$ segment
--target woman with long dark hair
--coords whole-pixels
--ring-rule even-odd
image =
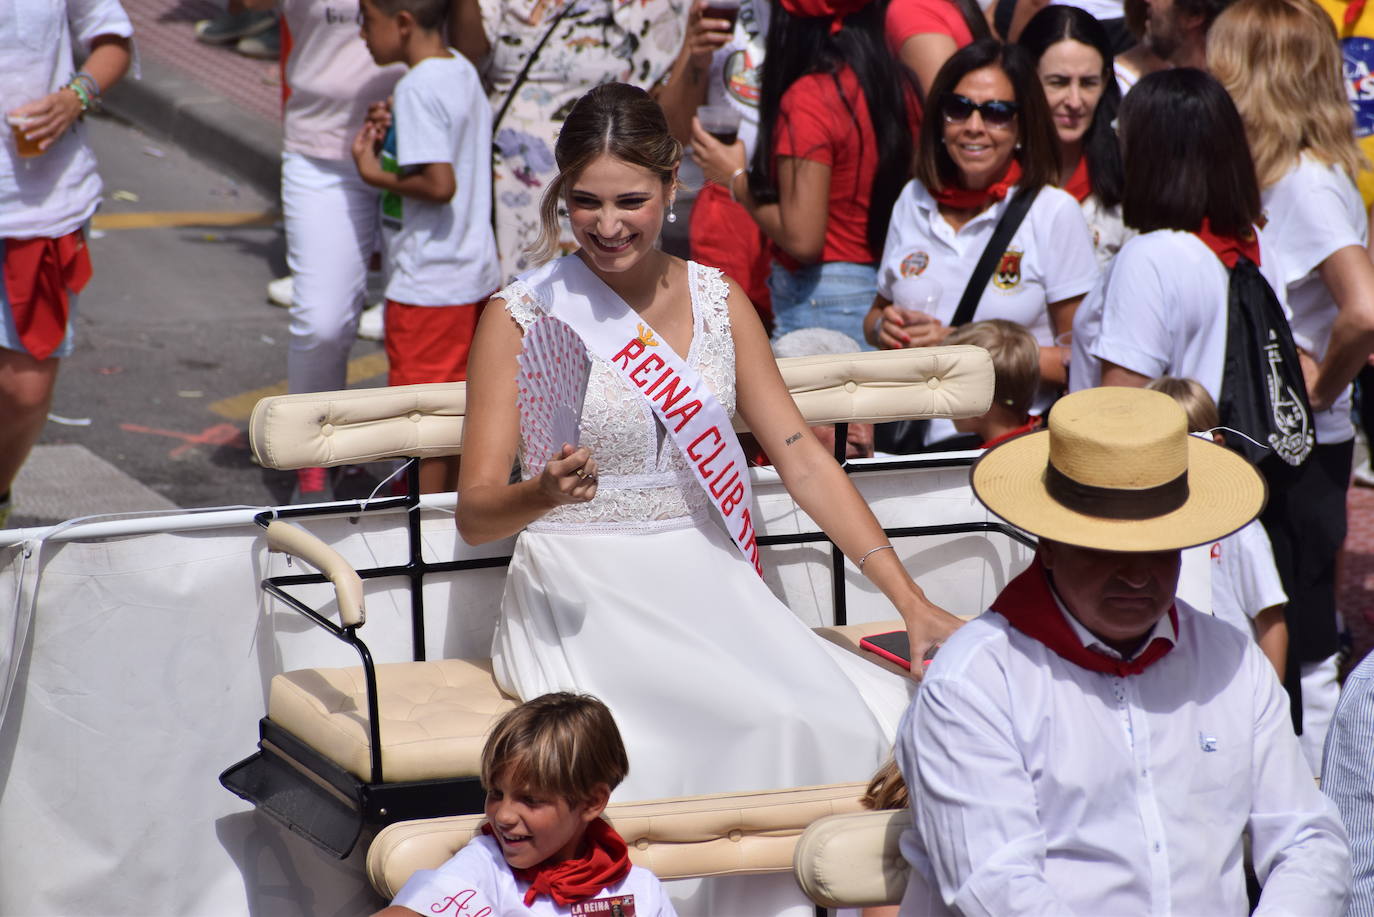
[[[1114,74],[1114,61],[1108,33],[1092,15],[1076,7],[1052,4],[1035,14],[1017,40],[1034,57],[1058,138],[1058,168],[1055,183],[1078,199],[1090,230],[1099,262],[1105,266],[1129,236],[1120,215],[1123,175],[1120,149],[1114,126],[1121,96]]]
[[[805,327],[824,326],[856,337],[876,286],[876,267],[892,207],[909,174],[916,101],[908,77],[883,46],[881,36],[883,3],[849,0],[783,0],[772,7],[763,72],[758,137],[751,167],[747,166],[742,143],[725,146],[696,125],[693,135],[694,153],[708,179],[721,183],[751,214],[773,243],[775,262],[770,280],[776,336]]]
[[[987,38],[957,52],[943,67],[932,88],[929,113],[921,128],[915,178],[907,185],[895,207],[883,252],[877,295],[864,322],[868,343],[888,349],[934,345],[943,342],[967,286],[1003,215],[1017,196],[1035,194],[1032,205],[1001,254],[997,268],[983,283],[970,319],[1006,318],[1030,329],[1041,346],[1041,376],[1048,386],[1063,386],[1063,359],[1054,337],[1069,329],[1079,300],[1095,283],[1099,272],[1079,208],[1067,194],[1056,188],[1058,150],[1043,91],[1028,52]],[[924,278],[933,292],[920,308],[905,300],[898,285],[913,278]]]

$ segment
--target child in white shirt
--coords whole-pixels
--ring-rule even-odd
[[[468,354],[479,311],[500,280],[491,217],[491,111],[474,67],[447,44],[443,32],[447,10],[446,0],[362,0],[362,37],[377,64],[404,62],[409,69],[396,85],[388,131],[383,117],[370,118],[354,140],[352,153],[362,180],[383,191],[381,207],[387,265],[385,344],[390,364],[389,385],[465,381]],[[427,493],[456,489],[457,458],[434,458],[421,463],[421,486]]]
[[[1284,678],[1288,640],[1284,611],[1287,601],[1273,557],[1272,546],[1259,521],[1252,521],[1240,530],[1210,545],[1191,550],[1208,550],[1212,568],[1211,587],[1212,611],[1215,616],[1255,636],[1261,650],[1274,666],[1280,681]],[[1224,436],[1215,429],[1220,426],[1219,411],[1207,390],[1197,380],[1165,376],[1152,380],[1146,387],[1173,397],[1185,410],[1191,433],[1210,433],[1217,444],[1223,444]]]
[[[611,793],[628,772],[628,761],[618,729],[606,706],[592,696],[556,693],[534,698],[500,718],[482,752],[481,777],[487,793],[483,831],[438,869],[417,871],[379,917],[460,913],[483,917],[553,917],[557,915],[623,915],[627,917],[677,917],[658,879],[648,870],[630,865],[625,842],[601,816]]]

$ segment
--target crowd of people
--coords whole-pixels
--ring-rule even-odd
[[[548,872],[605,878],[589,895],[642,896],[641,911],[673,913],[649,877],[630,875],[618,837],[582,842],[609,799],[667,797],[864,779],[895,750],[916,817],[902,847],[914,870],[903,913],[1226,911],[1341,913],[1355,850],[1356,901],[1374,909],[1374,792],[1369,787],[1362,697],[1338,702],[1336,588],[1356,433],[1351,388],[1374,352],[1374,273],[1361,177],[1372,168],[1356,143],[1336,26],[1315,0],[1129,0],[1121,10],[1007,0],[983,9],[971,0],[639,0],[361,0],[356,21],[322,0],[281,0],[288,45],[282,193],[292,290],[289,380],[292,392],[340,389],[374,255],[386,270],[385,340],[393,384],[468,380],[464,459],[425,462],[425,490],[457,490],[459,534],[471,544],[517,535],[492,656],[498,683],[519,699],[586,691],[603,699],[625,732],[624,749],[573,779],[513,744],[514,765],[483,763],[492,831],[454,868],[457,878],[536,898]],[[1041,539],[1034,564],[969,626],[928,601],[842,469],[793,404],[773,358],[825,339],[856,350],[973,343],[994,356],[994,405],[985,417],[881,429],[850,444],[860,453],[982,447],[973,488],[990,510]],[[37,49],[33,28],[0,21],[0,54],[36,76],[3,100],[15,132],[0,179],[4,245],[4,323],[0,328],[0,500],[40,429],[88,265],[81,236],[100,189],[77,119],[128,66],[130,26],[114,0],[66,0],[66,18],[90,55],[76,72],[69,39]],[[766,455],[797,502],[903,618],[913,659],[940,649],[921,689],[814,636],[761,580],[747,466]],[[518,363],[528,335],[549,318],[571,327],[592,357],[578,441],[543,455],[522,434]],[[759,915],[809,912],[787,876],[715,880],[672,895],[680,913]],[[675,221],[685,148],[707,178],[689,217],[689,262],[661,250],[662,224]],[[1212,562],[1211,619],[1175,597],[1182,550],[1201,548]],[[452,886],[436,873],[397,900],[408,907]],[[328,498],[325,469],[304,470],[299,499]],[[1318,794],[1325,744],[1345,794]],[[582,723],[601,714],[565,700],[551,708]],[[704,117],[705,107],[733,110],[733,132]],[[1246,896],[1243,833],[1260,889]],[[749,451],[731,432],[736,411],[752,431]],[[607,745],[615,724],[585,725]]]

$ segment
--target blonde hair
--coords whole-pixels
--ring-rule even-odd
[[[1210,70],[1229,92],[1242,116],[1261,188],[1271,186],[1293,167],[1305,151],[1327,165],[1342,167],[1354,181],[1361,170],[1369,167],[1353,137],[1353,116],[1344,86],[1342,54],[1332,18],[1313,0],[1237,0],[1218,16],[1207,35],[1207,62]]]
[[[943,342],[948,345],[962,344],[983,347],[991,356],[995,374],[993,399],[995,403],[1023,416],[1029,413],[1038,390],[1040,378],[1039,346],[1029,331],[1019,324],[1005,319],[992,319],[970,323],[955,329]]]
[[[874,775],[859,802],[866,808],[873,810],[905,809],[909,804],[909,792],[903,776],[897,766],[894,758],[890,756]]]
[[[1152,379],[1145,387],[1150,390],[1162,393],[1174,399],[1185,412],[1190,432],[1206,432],[1219,427],[1221,423],[1217,406],[1208,391],[1195,379],[1166,376]]]
[[[600,783],[613,790],[629,772],[628,760],[619,730],[608,708],[596,697],[561,692],[542,695],[524,703],[502,716],[485,742],[481,758],[481,786],[489,790],[502,779],[515,786],[560,797],[573,805],[586,801]]]
[[[560,172],[546,189],[540,206],[541,233],[526,251],[537,265],[560,254],[560,224],[558,211],[569,186],[592,161],[605,153],[623,162],[646,169],[658,176],[666,190],[675,185],[675,173],[682,156],[682,145],[671,135],[662,109],[643,89],[623,83],[607,83],[596,87],[579,98],[567,115],[555,144],[554,157]]]

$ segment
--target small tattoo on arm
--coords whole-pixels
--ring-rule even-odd
[[[785,441],[785,445],[790,445],[801,439],[801,432],[797,432],[789,436]]]

